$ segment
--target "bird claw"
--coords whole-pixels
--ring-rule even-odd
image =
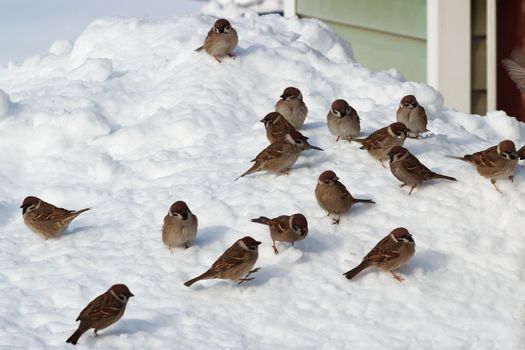
[[[394,278],[400,282],[403,282],[404,280],[403,278],[398,275],[397,275],[392,271],[390,271],[393,276],[393,278]]]
[[[222,62],[216,55],[212,56],[220,63],[222,63]]]
[[[272,246],[272,247],[274,251],[275,256],[276,255],[280,253],[279,252],[276,247],[274,243]]]
[[[514,178],[515,177],[511,175],[510,177],[509,175],[509,180],[513,183]]]
[[[246,281],[250,281],[254,279],[255,278],[243,278],[239,279],[238,285],[239,285]]]
[[[338,225],[340,222],[340,218],[334,219],[333,217],[332,222],[333,225]]]
[[[228,56],[233,59],[237,58],[235,57],[237,56],[231,53],[228,53]]]

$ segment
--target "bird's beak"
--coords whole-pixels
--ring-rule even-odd
[[[305,149],[312,149],[321,151],[325,151],[323,149],[316,146],[315,146],[308,144],[307,143],[307,148]]]
[[[280,98],[284,100],[285,99],[285,95],[281,95]]]
[[[135,295],[130,292],[128,296],[131,297],[135,297],[133,296]]]
[[[265,123],[265,120],[263,119],[262,118],[259,122]]]
[[[20,208],[22,208],[22,209],[26,207],[23,205],[21,205]]]
[[[338,181],[340,179],[337,177],[335,177],[334,180]]]
[[[257,241],[255,241],[255,243],[257,246],[261,244],[263,242]]]

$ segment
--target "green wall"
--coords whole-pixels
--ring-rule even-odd
[[[355,58],[366,67],[374,71],[395,68],[401,71],[408,80],[421,81],[426,81],[426,0],[296,0],[296,12],[301,17],[311,17],[318,18],[324,21],[342,37],[351,43]]]

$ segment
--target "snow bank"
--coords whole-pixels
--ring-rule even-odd
[[[8,112],[10,107],[11,103],[9,95],[4,92],[4,91],[0,89],[0,117],[6,116]]]
[[[1,104],[11,101],[17,106],[0,118],[0,229],[3,238],[0,265],[0,325],[3,347],[28,349],[69,348],[64,341],[76,327],[74,320],[83,306],[114,283],[126,283],[135,295],[123,319],[96,338],[90,332],[80,339],[80,347],[110,349],[207,349],[228,348],[335,349],[352,348],[443,349],[447,348],[516,349],[524,346],[524,252],[525,175],[521,165],[513,182],[499,182],[503,196],[466,164],[443,157],[448,154],[459,155],[482,149],[508,137],[520,145],[525,143],[525,127],[501,112],[493,112],[483,119],[446,109],[441,94],[425,84],[404,81],[398,70],[373,73],[353,60],[351,47],[319,21],[249,16],[232,21],[240,37],[237,58],[220,64],[205,54],[192,51],[201,44],[215,18],[189,15],[159,22],[128,18],[103,18],[92,23],[71,45],[58,41],[48,53],[0,70]],[[344,98],[359,112],[364,135],[393,121],[400,97],[413,93],[427,110],[432,135],[424,140],[408,140],[406,146],[433,170],[459,178],[457,183],[434,182],[416,189],[410,198],[389,172],[354,144],[336,142],[327,130],[325,116],[333,99]],[[270,111],[284,88],[292,84],[301,90],[310,111],[303,132],[326,152],[304,152],[289,176],[256,175],[232,181],[250,166],[249,160],[268,144],[260,119]],[[369,271],[350,283],[341,274],[355,265],[381,237],[397,226],[406,226],[416,238],[416,256],[401,272],[407,278],[403,284],[393,280],[389,274]],[[204,282],[189,289],[181,283],[205,270],[230,244],[246,234],[263,241],[255,280],[240,286],[227,282]],[[60,239],[43,241],[24,227],[19,206],[24,197],[32,194],[69,209],[94,208],[77,219]],[[375,199],[374,207],[354,207],[337,228],[315,202],[314,192],[317,176],[325,169],[333,169],[355,196]],[[161,240],[162,220],[172,202],[183,199],[200,219],[197,240],[191,248],[170,253]],[[293,247],[279,245],[282,254],[274,256],[265,227],[250,223],[250,218],[294,213],[301,212],[309,219],[310,235]]]
[[[239,18],[244,14],[251,11],[259,13],[266,13],[283,11],[283,0],[209,0],[206,5],[201,8],[201,12],[205,14],[221,17],[234,18]]]

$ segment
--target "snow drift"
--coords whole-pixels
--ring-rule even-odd
[[[1,346],[12,349],[70,348],[64,341],[76,329],[75,318],[87,303],[115,283],[126,283],[136,297],[131,300],[123,319],[96,338],[89,332],[78,342],[80,347],[112,349],[202,349],[235,348],[332,349],[355,348],[442,349],[446,348],[513,349],[524,347],[524,252],[525,175],[521,164],[513,182],[498,182],[502,195],[465,163],[443,157],[481,150],[507,138],[525,144],[525,127],[499,111],[482,118],[448,110],[439,92],[424,84],[406,81],[396,69],[373,73],[353,60],[351,47],[319,21],[250,15],[232,22],[239,34],[238,58],[220,63],[203,53],[195,53],[215,18],[202,16],[186,16],[158,22],[132,18],[103,18],[92,23],[73,43],[61,40],[52,45],[49,52],[0,69],[0,231],[3,239],[0,263],[0,312]],[[427,110],[431,135],[423,140],[409,140],[404,144],[430,169],[459,178],[457,183],[434,182],[418,187],[410,197],[391,174],[356,145],[335,141],[328,131],[325,118],[331,102],[343,97],[360,113],[363,136],[395,120],[395,112],[401,97],[413,93]],[[267,145],[263,125],[258,121],[272,109],[284,87],[298,86],[310,111],[303,132],[326,152],[304,152],[289,176],[255,175],[232,181],[250,166],[249,160]],[[407,279],[401,284],[385,273],[371,271],[350,282],[341,274],[357,264],[377,241],[398,225],[408,227],[416,242],[416,256],[401,272]],[[204,271],[230,244],[246,234],[263,241],[254,281],[240,286],[224,281],[206,281],[189,289],[182,282]],[[94,208],[76,220],[60,239],[44,241],[24,227],[19,204],[29,194],[69,209]],[[374,207],[354,207],[337,228],[315,202],[314,191],[318,174],[329,168],[335,171],[354,195],[376,200]],[[193,247],[170,253],[161,240],[162,219],[172,202],[183,199],[199,219],[199,231]],[[279,245],[281,254],[274,256],[267,230],[249,220],[260,215],[273,216],[301,212],[309,219],[309,237],[293,246]]]

